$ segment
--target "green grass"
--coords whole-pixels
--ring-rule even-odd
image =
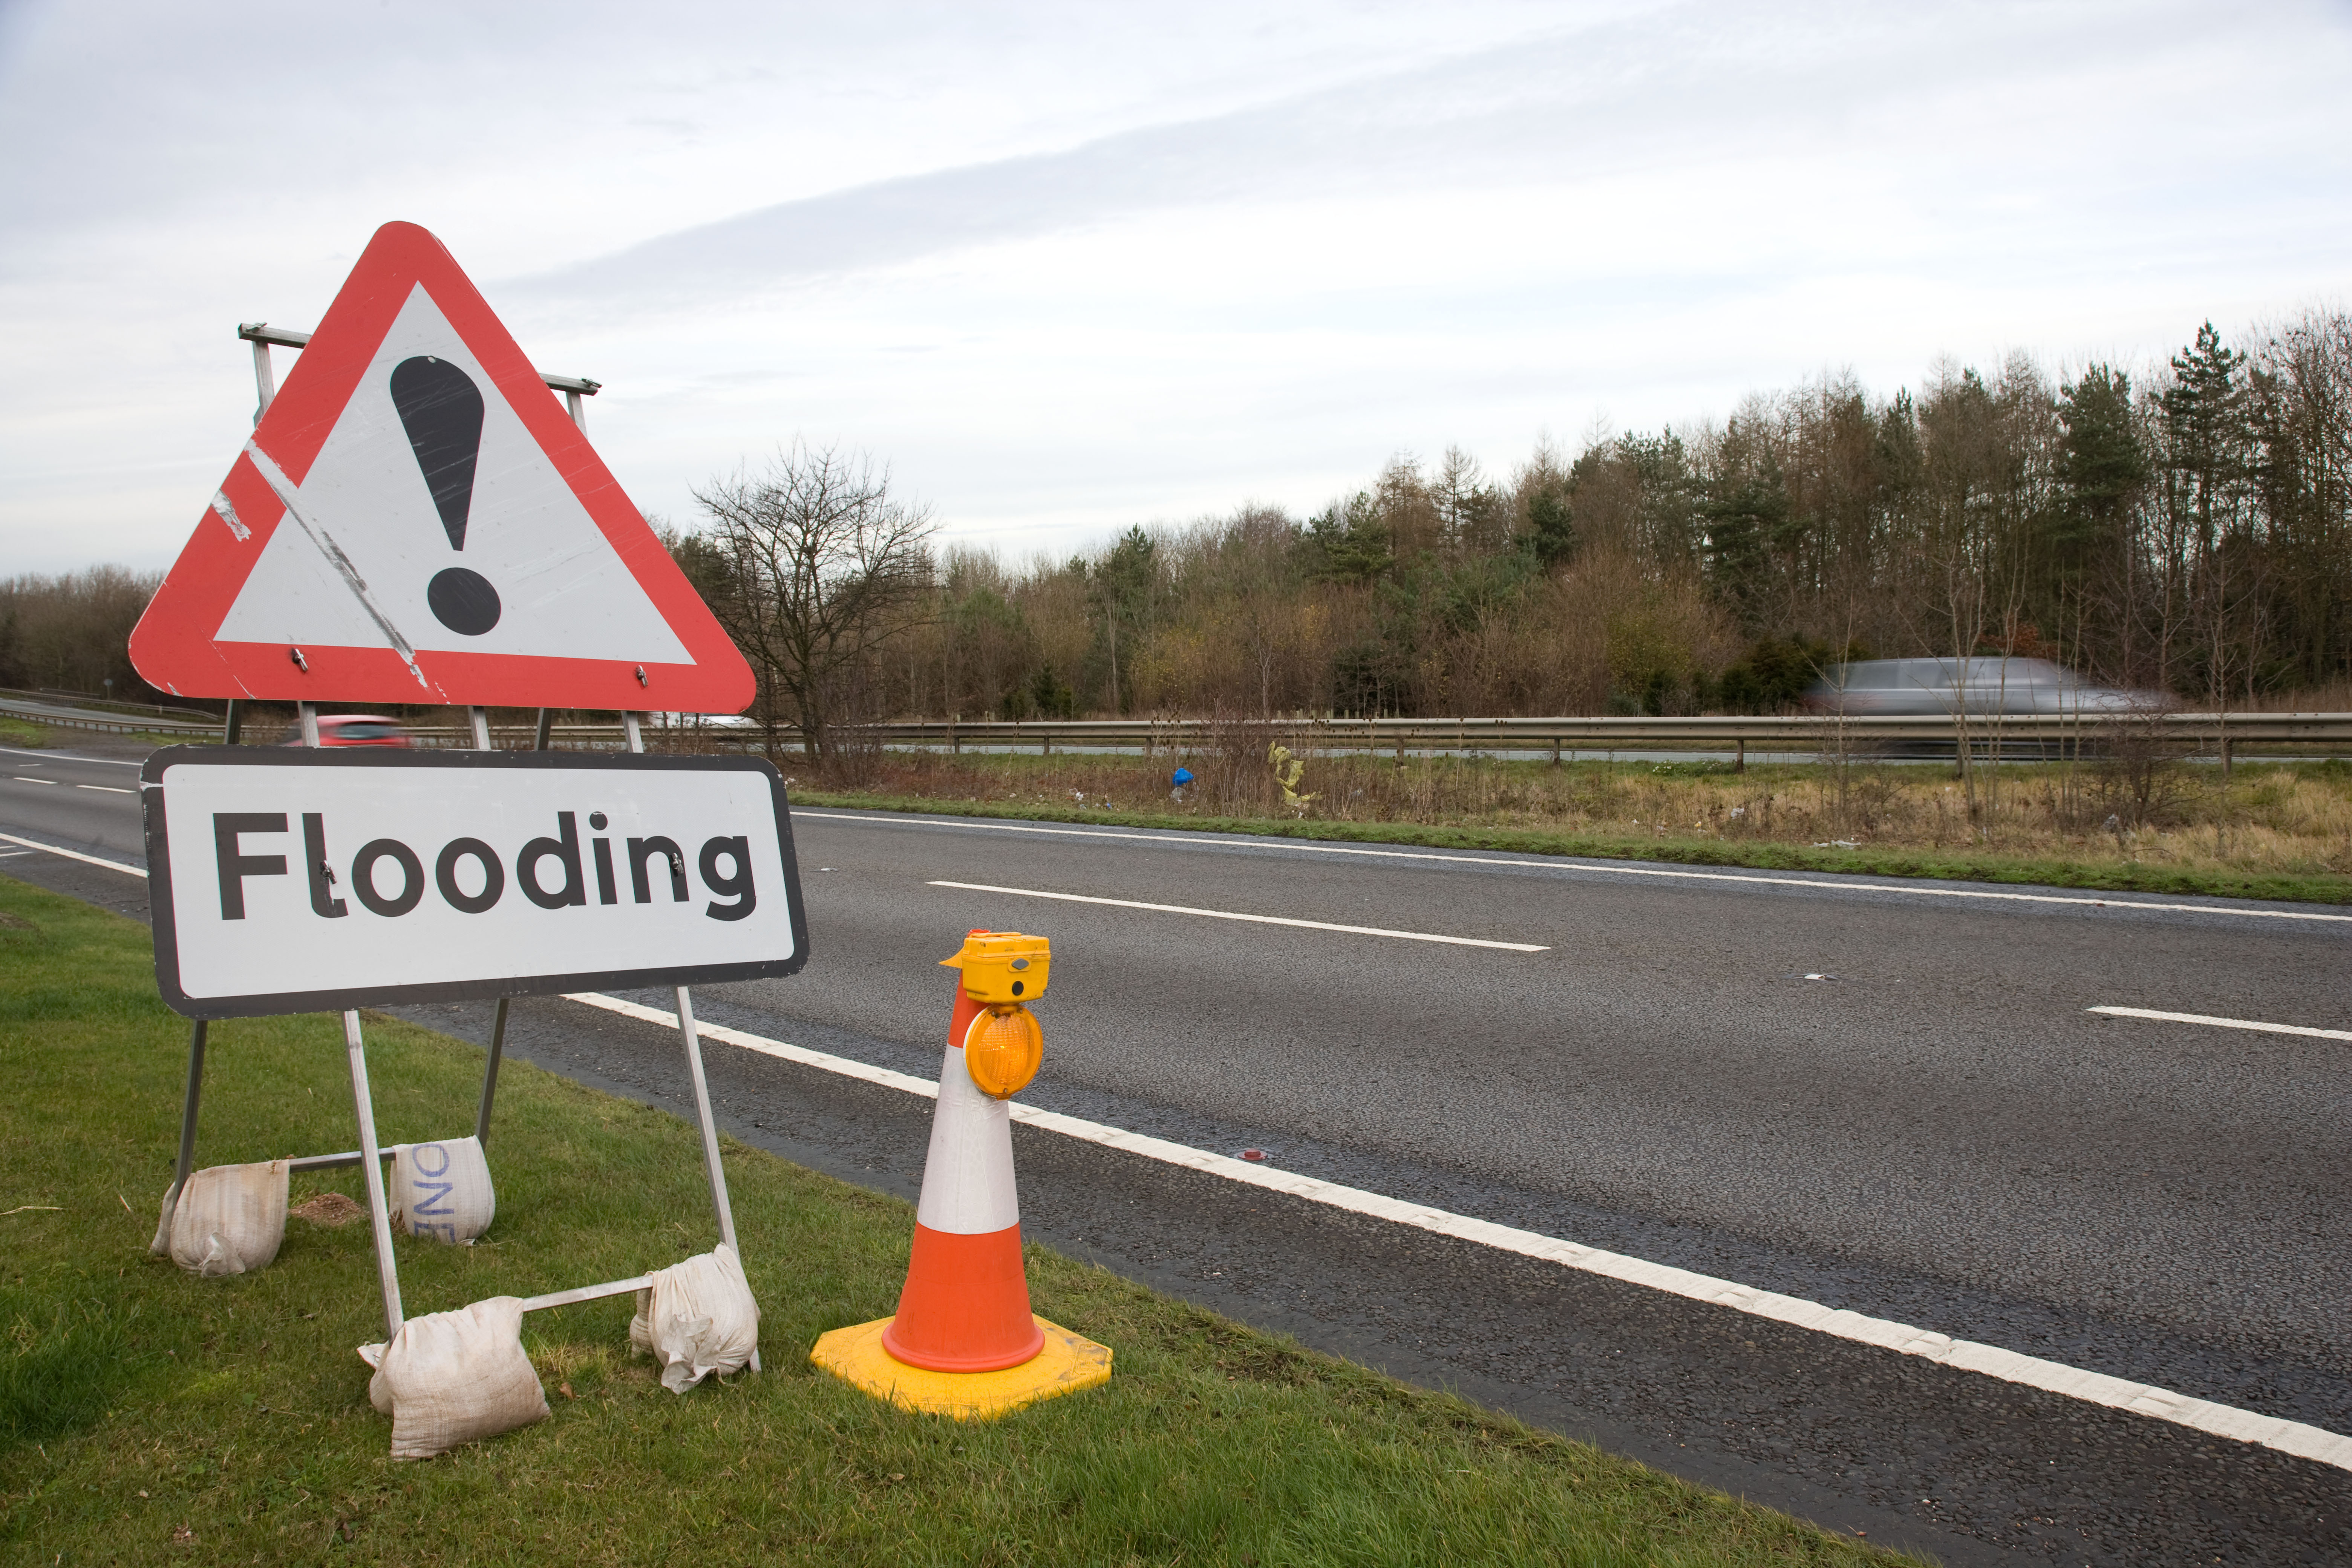
[[[1566,832],[1538,829],[1108,811],[1035,801],[992,802],[827,790],[796,784],[791,793],[795,805],[949,816],[1102,824],[1156,829],[1248,834],[1306,839],[1797,871],[1811,871],[2336,904],[2352,903],[2352,876],[2242,872],[1956,849],[1938,851],[1899,847],[1819,847],[1770,841]]]
[[[8,716],[0,716],[0,744],[37,749],[46,747],[49,742],[49,731],[44,726]]]
[[[525,1340],[555,1407],[552,1420],[427,1463],[394,1465],[354,1346],[382,1335],[367,1229],[290,1222],[278,1261],[253,1276],[205,1281],[146,1253],[173,1152],[187,1028],[156,1001],[143,927],[0,877],[0,1556],[24,1563],[257,1562],[538,1563],[1828,1563],[1898,1561],[1776,1514],[1262,1334],[1034,1247],[1028,1263],[1037,1310],[1116,1349],[1110,1385],[967,1427],[882,1406],[806,1364],[816,1334],[889,1311],[906,1263],[911,1209],[729,1142],[726,1156],[749,1276],[762,1304],[766,1373],[673,1396],[626,1350],[626,1298],[532,1316]],[[696,1135],[677,1120],[509,1062],[491,1146],[499,1215],[476,1247],[400,1241],[403,1286],[411,1313],[632,1274],[712,1243]],[[353,1136],[339,1025],[317,1016],[221,1023],[212,1030],[200,1159],[211,1164],[350,1146]],[[387,1142],[448,1132],[471,1114],[479,1050],[393,1019],[367,1025],[380,1129]],[[297,1181],[295,1194],[359,1188],[352,1172]]]

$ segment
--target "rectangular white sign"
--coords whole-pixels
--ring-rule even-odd
[[[153,753],[142,774],[158,984],[166,1003],[187,1016],[221,1017],[345,1009],[365,1005],[647,984],[697,984],[793,973],[805,962],[808,943],[783,786],[773,768],[757,758],[539,752],[174,747]]]

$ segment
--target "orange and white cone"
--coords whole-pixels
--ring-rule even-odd
[[[1042,1350],[1045,1336],[1031,1311],[1023,1258],[1011,1135],[1011,1102],[987,1094],[974,1081],[967,1064],[965,1042],[991,1014],[959,984],[941,1072],[908,1278],[883,1346],[897,1361],[935,1372],[991,1372],[1027,1363]]]
[[[1014,932],[975,931],[948,964],[961,969],[908,1272],[896,1316],[824,1333],[812,1352],[812,1362],[880,1399],[961,1419],[994,1416],[1030,1403],[1108,1382],[1113,1354],[1108,1349],[1033,1314],[1024,1265],[1012,1145],[1010,1096],[1029,1081],[1039,1062],[1043,1038],[1024,1003],[1044,992],[1050,954],[1045,941]]]

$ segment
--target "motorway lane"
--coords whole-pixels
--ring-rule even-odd
[[[936,1069],[944,981],[932,964],[966,924],[1015,925],[1055,937],[1046,1076],[1024,1100],[1211,1146],[1268,1145],[1285,1166],[2344,1430],[2343,1046],[2080,1016],[2098,1001],[2333,1026],[2345,926],[2028,905],[1972,908],[1929,897],[1634,880],[1603,872],[1329,856],[1278,841],[1102,839],[803,812],[795,816],[818,958],[793,981],[698,991],[711,1018],[928,1075]],[[1345,1237],[1256,1195],[1212,1199],[1164,1171],[1106,1173],[1024,1138],[1024,1210],[1040,1237],[1245,1317],[1834,1523],[1936,1525],[1921,1543],[1964,1561],[1968,1540],[2147,1562],[2155,1540],[2262,1562],[2343,1548],[2344,1477],[2193,1436],[2043,1395],[1747,1321],[1726,1340],[1717,1310],[1672,1307],[1423,1239]],[[928,1107],[812,1116],[849,1090],[726,1051],[712,1070],[730,1130],[869,1184],[905,1188],[919,1175],[920,1139],[876,1136]],[[941,878],[1549,944],[1537,955],[1448,947],[929,888]],[[672,1100],[658,1035],[610,1048],[563,1003],[536,1002],[524,1054],[578,1077]],[[55,841],[98,845],[137,821],[129,796],[48,796]],[[39,784],[0,794],[0,831],[29,828]]]
[[[792,980],[705,988],[706,1005],[783,1038],[813,1024],[911,1051],[895,1065],[935,1072],[940,957],[973,924],[1044,931],[1057,946],[1044,1093],[1087,1113],[1214,1147],[1271,1146],[1286,1166],[1412,1196],[1612,1247],[2039,1353],[2089,1333],[2101,1369],[2352,1431],[2352,1239],[2342,1215],[2352,1173],[2352,1059],[2342,1044],[2087,1015],[2101,1003],[2342,1027],[2349,924],[1790,888],[1754,880],[1664,881],[1496,857],[1340,854],[1282,840],[1050,830],[804,810],[794,813],[816,959]],[[133,769],[111,759],[16,752],[0,757],[0,829],[140,859]],[[1528,954],[939,888],[946,879],[1547,945]],[[2127,1349],[2135,1332],[2168,1345],[2156,1366]]]
[[[796,813],[818,958],[800,978],[709,990],[782,1027],[806,1021],[926,1047],[938,1027],[929,951],[973,923],[1046,932],[1058,959],[1045,1018],[1051,1085],[1161,1107],[1297,1160],[1301,1144],[1357,1156],[1340,1179],[1392,1191],[1365,1162],[1444,1173],[1458,1207],[1464,1187],[1541,1195],[1696,1234],[1662,1259],[1817,1298],[1825,1274],[1866,1273],[1840,1303],[2033,1351],[1993,1303],[2011,1301],[2038,1335],[2122,1331],[2205,1344],[2220,1366],[2183,1366],[2179,1386],[2238,1403],[2281,1379],[2296,1386],[2297,1418],[2352,1430],[2352,1252],[2342,1215],[2352,1167],[2352,1060],[2342,1045],[2088,1016],[2103,1002],[2338,1026],[2349,926],[2059,906],[1972,907],[1917,895],[1829,892],[1727,881],[1659,884],[1578,869],[1328,855],[1284,843],[1026,834]],[[944,879],[1549,944],[1529,955],[1272,927],[929,887]]]
[[[144,850],[137,793],[140,761],[129,749],[115,756],[0,747],[0,829],[142,864]],[[15,847],[0,844],[0,852]]]

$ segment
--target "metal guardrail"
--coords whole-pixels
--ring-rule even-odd
[[[1960,730],[1948,716],[1779,716],[1352,719],[893,721],[856,731],[883,744],[1053,750],[1057,746],[1139,747],[1150,752],[1199,751],[1234,733],[1262,733],[1268,741],[1339,750],[1441,749],[1461,751],[1622,750],[1646,742],[1696,743],[1726,750],[1829,751],[1900,742],[1955,742]],[[2235,713],[1972,715],[1965,728],[1971,743],[2105,742],[2120,735],[2145,736],[2172,747],[2237,747],[2249,742],[2352,744],[2352,713]],[[94,731],[217,737],[221,725],[23,714],[28,721]],[[691,736],[693,745],[762,744],[764,732],[745,724],[656,724],[645,731],[650,747]],[[558,725],[551,735],[558,747],[593,749],[624,744],[624,729],[617,722]],[[470,746],[472,731],[463,725],[411,727],[411,739],[425,746]],[[509,745],[530,745],[530,727],[497,725],[492,733]],[[789,747],[801,744],[797,731],[786,729],[778,737]]]
[[[1463,751],[1623,748],[1647,742],[1700,742],[1724,749],[1818,751],[1909,741],[1953,742],[1961,731],[1951,716],[1791,716],[1462,718],[1458,719],[1315,719],[1254,721],[913,721],[875,725],[870,731],[887,744],[1011,746],[1116,745],[1190,751],[1232,731],[1260,731],[1269,739],[1335,749],[1372,751],[1436,747]],[[2352,714],[2172,713],[2160,715],[2054,714],[1970,716],[1965,729],[1970,742],[2063,742],[2109,740],[2119,734],[2149,735],[2171,745],[2239,745],[2248,742],[2352,743]]]
[[[101,719],[74,715],[53,715],[0,709],[0,717],[23,722],[95,732],[130,734],[148,733],[185,737],[192,741],[217,738],[223,731],[219,722],[204,725],[164,720]]]
[[[80,691],[68,689],[20,689],[0,688],[0,703],[11,700],[40,706],[66,705],[81,710],[133,716],[151,716],[179,722],[212,722],[215,718],[206,710],[192,707],[142,702],[115,699],[103,693]]]

